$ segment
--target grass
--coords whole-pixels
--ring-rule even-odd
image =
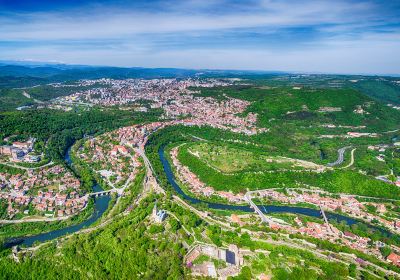
[[[234,174],[225,174],[218,171],[205,164],[197,157],[189,152],[189,145],[181,147],[178,158],[183,165],[188,166],[190,170],[198,176],[200,180],[217,190],[224,190],[236,192],[244,192],[248,189],[252,190],[283,187],[292,187],[301,186],[306,187],[311,186],[320,188],[333,193],[344,193],[375,197],[386,198],[400,197],[400,190],[398,187],[379,181],[372,177],[365,175],[353,170],[333,170],[320,173],[307,171],[295,171],[258,172],[256,176],[252,173],[241,171]],[[230,157],[220,154],[220,161]]]
[[[302,167],[296,166],[293,160],[281,157],[273,157],[253,152],[254,151],[240,149],[226,145],[217,145],[219,144],[212,145],[208,143],[198,143],[193,145],[189,148],[189,152],[203,162],[212,168],[218,170],[223,173],[233,173],[243,171],[275,170],[278,169],[298,169]]]

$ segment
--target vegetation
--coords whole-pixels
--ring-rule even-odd
[[[29,236],[51,231],[64,228],[70,226],[78,224],[88,219],[93,213],[94,208],[94,204],[93,200],[89,200],[88,205],[83,211],[69,219],[60,221],[50,222],[31,222],[12,224],[4,224],[0,225],[0,238],[16,238],[24,236]],[[6,206],[4,209],[7,210]]]
[[[222,145],[219,143],[210,143],[205,142],[192,145],[188,148],[188,152],[210,167],[219,172],[226,173],[248,172],[267,171],[275,171],[281,169],[289,169],[293,170],[300,169],[305,166],[298,163],[294,160],[288,158],[278,157],[271,157],[261,151],[257,152],[251,149],[239,149],[230,144]]]
[[[382,131],[389,130],[397,126],[400,119],[400,114],[395,109],[389,108],[361,93],[350,89],[318,89],[312,88],[294,89],[286,87],[272,88],[267,88],[248,86],[239,86],[235,87],[209,88],[201,89],[200,95],[205,96],[210,96],[222,99],[226,96],[252,101],[252,103],[246,111],[259,114],[259,125],[263,127],[270,127],[275,124],[278,125],[283,121],[305,125],[311,124],[315,126],[328,123],[337,125],[360,126],[364,125],[371,131]],[[357,114],[353,111],[360,106],[370,114]],[[325,107],[337,108],[339,111],[323,111]],[[375,116],[373,119],[369,115]]]
[[[20,252],[20,264],[9,258],[10,249],[0,250],[0,275],[5,279],[87,279],[182,279],[187,276],[182,260],[186,252],[181,243],[190,245],[197,240],[224,246],[235,244],[252,252],[238,275],[230,279],[253,279],[264,273],[276,279],[344,279],[353,278],[374,279],[371,274],[359,271],[355,265],[327,261],[307,251],[255,240],[247,233],[239,229],[227,231],[217,225],[209,223],[175,201],[172,195],[173,191],[166,178],[158,153],[161,147],[171,148],[180,144],[179,160],[207,184],[218,190],[229,190],[236,193],[252,189],[283,187],[318,187],[333,193],[339,192],[384,198],[400,197],[400,189],[393,185],[379,181],[371,176],[393,173],[392,180],[400,173],[400,158],[398,149],[392,146],[385,152],[386,161],[377,160],[379,152],[367,150],[368,144],[392,144],[397,133],[388,131],[397,128],[400,121],[400,113],[361,93],[369,90],[372,97],[383,100],[382,96],[375,94],[375,86],[392,88],[388,81],[383,86],[370,80],[350,86],[359,90],[325,88],[336,79],[349,86],[344,78],[331,77],[322,82],[319,77],[303,81],[308,84],[300,89],[294,89],[291,84],[274,88],[265,85],[277,85],[281,82],[274,77],[250,81],[253,85],[200,89],[199,96],[211,96],[220,100],[233,97],[253,102],[244,114],[258,113],[258,126],[268,128],[268,132],[252,136],[206,127],[169,126],[152,134],[146,146],[146,152],[161,186],[167,188],[167,194],[143,196],[140,205],[136,204],[145,176],[145,166],[140,167],[136,177],[121,198],[114,196],[105,215],[94,224],[96,228],[89,233],[83,233],[48,243],[32,253]],[[114,107],[104,108],[97,107],[87,110],[75,109],[69,112],[44,109],[17,111],[0,113],[0,139],[9,136],[23,139],[31,136],[37,138],[36,150],[45,152],[47,160],[63,162],[66,149],[79,139],[113,130],[119,127],[159,120],[162,110],[151,110],[147,113],[135,112]],[[0,110],[10,110],[14,101],[29,105],[33,98],[45,101],[55,97],[67,95],[72,91],[85,90],[71,84],[71,88],[65,87],[41,86],[25,89],[32,98],[24,96],[21,90],[13,89],[2,90],[0,96]],[[92,212],[91,206],[85,212],[68,221],[49,223],[30,223],[1,226],[0,244],[4,244],[4,238],[36,233],[60,228],[86,219]],[[318,249],[352,254],[385,268],[400,271],[389,264],[341,245],[300,235],[290,235],[291,239],[304,239],[315,244]],[[357,147],[356,162],[347,169],[335,168],[321,173],[310,171],[337,159],[337,149],[349,145]],[[348,225],[336,223],[337,228],[391,244],[400,244],[398,235],[389,236],[364,224]],[[97,181],[102,183],[90,164],[80,161],[73,151],[74,169],[87,190]],[[343,137],[328,139],[318,137],[322,135],[344,135],[349,131],[378,132],[377,137],[351,139]],[[167,220],[161,224],[155,224],[150,216],[155,202],[169,213]],[[0,171],[15,174],[22,171],[0,164]],[[4,216],[7,202],[0,199],[0,217]],[[394,100],[397,90],[395,84],[386,100]],[[209,210],[209,217],[231,213]],[[388,246],[380,250],[385,257],[391,252]],[[280,236],[267,229],[268,235],[276,239]],[[350,152],[345,152],[346,161],[341,167],[348,164]],[[259,230],[259,226],[250,226],[246,230]],[[388,209],[393,216],[397,209]],[[376,211],[375,207],[368,207],[368,211]],[[196,262],[209,260],[206,256]],[[205,205],[197,205],[199,209],[205,209]],[[330,129],[327,124],[337,126]],[[285,219],[292,223],[292,217]]]
[[[21,90],[13,89],[1,89],[0,87],[0,111],[5,111],[12,110],[20,106],[25,106],[34,104],[34,101],[30,99],[23,95]]]
[[[54,160],[62,160],[67,148],[78,139],[81,139],[84,135],[88,135],[105,132],[123,126],[127,126],[136,123],[157,120],[161,112],[157,110],[146,113],[119,110],[115,108],[105,109],[94,108],[88,111],[76,112],[65,112],[54,110],[30,110],[15,112],[9,112],[0,114],[0,138],[15,134],[31,136],[36,138],[40,141],[47,142],[46,152],[48,156]]]
[[[183,146],[179,154],[179,158],[182,164],[189,167],[190,170],[199,176],[200,180],[213,187],[218,190],[230,190],[234,192],[240,192],[249,189],[253,190],[258,189],[283,187],[308,186],[315,186],[331,192],[347,193],[368,196],[387,198],[391,198],[395,195],[400,196],[400,191],[396,186],[385,183],[365,175],[353,171],[341,170],[328,171],[321,173],[307,171],[301,172],[292,171],[274,172],[264,172],[258,173],[255,177],[252,173],[242,172],[238,172],[234,174],[223,174],[206,165],[197,157],[190,153],[187,147]],[[224,160],[228,157],[222,154],[219,160]]]
[[[155,198],[149,197],[131,212],[128,216],[118,219],[104,227],[89,234],[74,235],[62,244],[62,247],[57,247],[55,242],[46,246],[36,253],[32,258],[28,256],[17,263],[8,257],[10,250],[1,251],[0,264],[0,273],[4,279],[84,279],[91,277],[98,279],[181,279],[183,275],[182,256],[182,249],[178,243],[172,242],[168,234],[154,238],[155,236],[147,230],[148,224],[148,218],[154,204],[150,202]]]
[[[78,92],[98,87],[100,87],[99,84],[95,84],[88,86],[80,86],[72,84],[65,85],[61,84],[60,86],[46,85],[35,86],[35,87],[25,89],[25,90],[31,97],[42,101],[46,101],[50,100],[54,98],[65,96]],[[103,84],[101,87],[105,87]]]

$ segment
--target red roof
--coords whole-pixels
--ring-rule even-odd
[[[400,256],[392,252],[392,254],[391,252],[387,258],[387,260],[391,261],[394,265],[399,266],[400,266]]]

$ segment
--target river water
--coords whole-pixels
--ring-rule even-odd
[[[64,228],[36,235],[23,237],[19,238],[11,238],[5,242],[4,247],[10,247],[16,245],[32,246],[35,241],[42,242],[51,240],[60,237],[64,235],[73,233],[78,231],[86,227],[88,227],[100,218],[107,209],[111,198],[109,195],[99,197],[95,198],[94,207],[94,211],[92,215],[86,220],[78,224],[74,225],[68,226]],[[72,161],[70,156],[71,146],[67,151],[65,158],[66,163],[70,166],[72,166]],[[102,188],[97,184],[92,187],[94,192],[102,191]]]
[[[173,173],[169,162],[164,154],[164,147],[162,146],[158,151],[159,157],[161,161],[168,181],[173,187],[176,192],[182,197],[186,200],[193,204],[197,204],[199,203],[206,204],[209,208],[213,209],[222,210],[232,210],[248,212],[255,212],[250,206],[246,205],[232,205],[219,203],[209,202],[192,197],[186,194],[180,187],[176,182],[175,177]],[[288,213],[299,214],[314,217],[322,218],[320,211],[316,209],[301,207],[282,206],[272,205],[257,205],[262,212],[266,214],[269,213]],[[339,222],[343,221],[350,225],[362,222],[362,221],[355,219],[342,215],[334,213],[324,212],[329,220],[335,220]],[[368,225],[369,227],[380,231],[390,236],[391,234],[390,232],[383,229]]]
[[[94,211],[90,218],[78,224],[69,226],[64,228],[36,235],[17,238],[11,238],[6,241],[4,245],[6,247],[11,247],[15,245],[19,245],[32,246],[36,241],[41,242],[47,241],[69,234],[76,232],[86,227],[88,227],[100,218],[107,209],[110,201],[111,197],[108,195],[95,198]],[[170,184],[173,186],[174,190],[186,200],[193,204],[204,203],[211,209],[224,210],[232,210],[248,212],[254,212],[254,210],[247,205],[233,205],[218,203],[204,201],[187,195],[177,184],[169,162],[164,155],[164,147],[161,147],[158,152],[161,161],[167,178]],[[314,217],[322,218],[319,210],[302,207],[281,206],[271,205],[257,205],[263,213],[291,213],[304,215]],[[361,222],[359,220],[338,214],[326,212],[326,216],[330,220],[334,219],[340,222],[344,221],[349,225]],[[72,161],[70,157],[71,148],[69,148],[65,156],[65,160],[68,165],[72,166]],[[391,232],[375,227],[369,225],[369,227],[376,229],[390,236]],[[93,188],[94,193],[103,190],[97,183]]]

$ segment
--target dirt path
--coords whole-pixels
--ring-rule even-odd
[[[354,153],[356,149],[357,148],[355,148],[351,150],[351,159],[349,164],[341,168],[342,169],[348,168],[352,166],[354,163]]]

